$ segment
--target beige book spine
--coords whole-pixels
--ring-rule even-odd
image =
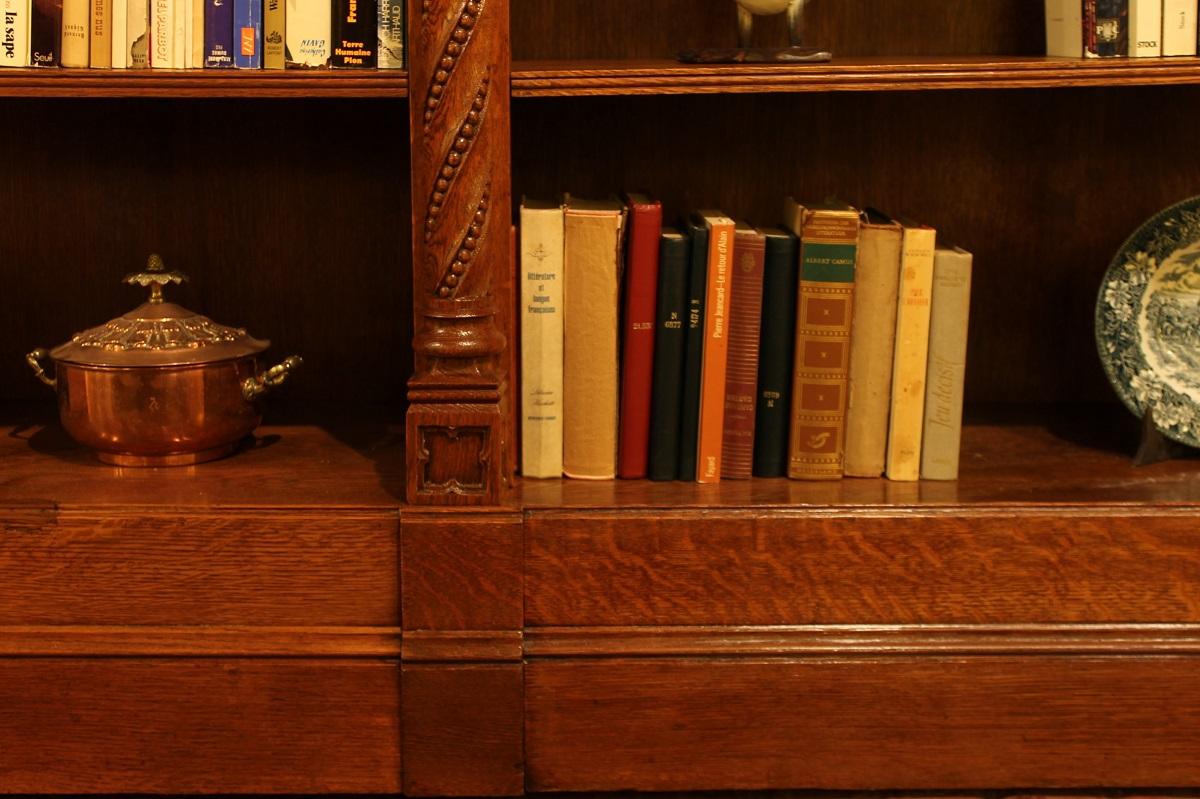
[[[972,267],[973,255],[959,248],[938,248],[935,253],[929,338],[927,382],[921,464],[921,478],[935,480],[954,480],[958,478]]]
[[[931,294],[936,233],[932,228],[905,226],[903,236],[902,263],[897,307],[895,345],[886,468],[886,476],[893,480],[914,481],[920,478],[920,456],[925,395],[925,381],[928,351]]]
[[[129,51],[127,39],[128,27],[129,0],[111,0],[112,15],[110,30],[110,66],[115,69],[124,69],[128,67],[128,57]]]
[[[64,0],[62,15],[62,33],[60,62],[63,67],[84,68],[89,67],[89,57],[91,6],[90,0]]]
[[[563,282],[564,214],[562,207],[529,207],[523,204],[520,210],[521,366],[522,407],[521,452],[522,474],[527,477],[544,478],[562,477],[563,469],[563,317]]]
[[[196,69],[204,68],[205,53],[204,42],[204,18],[205,0],[188,0],[190,5],[191,21],[188,30],[188,35],[190,39],[189,58],[188,67]]]
[[[618,428],[618,318],[623,212],[610,210],[601,211],[577,209],[568,205],[565,215],[564,262],[563,473],[570,477],[590,479],[613,479],[616,475]]]
[[[1046,53],[1050,56],[1079,58],[1084,56],[1082,0],[1044,0],[1046,40]]]
[[[1163,30],[1161,51],[1163,56],[1194,56],[1197,52],[1197,0],[1163,0],[1162,21]]]
[[[91,0],[90,58],[89,63],[92,68],[110,68],[112,64],[112,5],[111,0]]]
[[[845,446],[845,475],[857,477],[880,477],[885,468],[892,379],[902,239],[902,231],[897,224],[864,224],[860,232],[849,368],[849,383]]]

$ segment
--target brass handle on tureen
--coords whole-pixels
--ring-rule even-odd
[[[26,361],[34,371],[36,377],[52,389],[56,389],[57,385],[56,378],[52,378],[47,375],[41,362],[47,358],[49,354],[46,349],[38,348],[26,355]]]
[[[279,364],[275,365],[256,377],[245,379],[242,384],[243,397],[247,400],[252,400],[266,393],[272,388],[281,384],[286,380],[291,371],[303,364],[303,360],[298,356],[291,356]]]

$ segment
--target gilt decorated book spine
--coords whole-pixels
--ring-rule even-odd
[[[701,211],[700,215],[709,231],[707,282],[705,306],[703,355],[702,360],[696,461],[697,465],[696,480],[701,483],[719,482],[722,475],[722,452],[724,425],[726,374],[728,359],[730,294],[735,278],[733,265],[735,222],[717,211]]]
[[[688,301],[687,297],[690,242],[687,235],[673,228],[665,228],[661,237],[653,373],[648,478],[658,481],[676,480],[679,470],[680,410],[681,404]]]
[[[764,272],[765,238],[761,231],[740,223],[735,230],[729,308],[728,331],[728,351],[725,386],[721,473],[722,479],[750,479],[753,469],[754,438]]]
[[[1163,15],[1163,0],[1129,0],[1129,55],[1133,57],[1156,57],[1162,55]]]
[[[206,42],[204,67],[217,69],[234,67],[233,51],[234,43],[233,10],[232,0],[206,0],[205,38]]]
[[[234,32],[234,44],[235,48],[234,63],[236,68],[245,69],[257,69],[262,67],[262,0],[233,0]]]
[[[332,14],[330,0],[286,0],[286,65],[290,68],[320,68],[329,66],[331,50],[331,34]]]
[[[795,333],[795,314],[798,279],[798,238],[790,232],[779,228],[763,230],[765,237],[764,277],[756,413],[753,475],[763,477],[784,477],[787,473],[789,419]]]
[[[887,442],[901,255],[902,231],[900,225],[875,211],[869,210],[864,213],[860,235],[856,274],[855,307],[851,339],[846,434],[845,475],[857,477],[878,477],[884,472]]]
[[[62,27],[62,0],[33,0],[31,5],[32,13],[30,25],[30,65],[36,67],[53,67],[59,65]]]
[[[935,252],[929,339],[927,381],[921,465],[922,479],[953,480],[958,478],[967,347],[972,265],[972,255],[961,248],[938,248]]]
[[[378,69],[404,69],[405,14],[405,0],[378,0],[377,61]]]
[[[685,327],[685,350],[680,412],[679,479],[688,481],[695,480],[701,380],[704,346],[704,325],[707,281],[709,234],[703,220],[693,219],[688,222],[691,245],[689,258],[687,315]]]
[[[520,237],[521,311],[520,315],[521,377],[521,462],[523,475],[532,478],[560,478],[563,471],[563,284],[564,214],[561,205],[526,201],[520,208]]]
[[[897,305],[895,346],[886,467],[886,476],[892,480],[915,481],[920,477],[922,427],[924,419],[925,385],[927,366],[931,301],[936,233],[932,228],[905,222],[903,231],[902,266]]]
[[[378,6],[376,0],[333,0],[332,57],[329,65],[334,68],[374,69],[376,65],[377,27]]]
[[[1162,56],[1193,56],[1197,54],[1197,0],[1163,0],[1163,11]]]
[[[629,225],[623,323],[618,477],[637,480],[647,476],[650,431],[651,387],[653,372],[660,240],[662,227],[662,208],[660,203],[642,195],[630,195],[625,199],[629,210]]]
[[[858,211],[848,206],[833,203],[804,208],[789,197],[785,205],[785,222],[801,235],[800,284],[798,293],[794,376],[792,393],[788,476],[795,479],[837,479],[843,477],[845,421],[848,386],[848,372],[859,220]]]

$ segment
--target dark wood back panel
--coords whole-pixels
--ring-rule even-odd
[[[407,107],[397,100],[7,100],[8,117],[23,123],[0,129],[0,147],[6,161],[0,196],[3,213],[4,300],[0,305],[0,400],[50,398],[22,362],[25,353],[37,346],[51,346],[137,306],[145,290],[121,285],[122,276],[141,267],[150,252],[160,252],[169,266],[189,273],[192,282],[167,294],[189,308],[274,342],[266,357],[275,360],[294,353],[305,357],[305,368],[273,404],[301,410],[324,403],[359,405],[399,402],[411,367],[411,306]]]
[[[1037,0],[815,0],[806,10],[806,40],[832,50],[837,55],[1040,54],[1045,46],[1042,4]],[[736,9],[730,0],[511,0],[513,60],[542,59],[669,57],[682,49],[706,46],[733,46],[736,42]],[[782,16],[763,18],[755,32],[759,43],[767,47],[787,44],[786,26]]]

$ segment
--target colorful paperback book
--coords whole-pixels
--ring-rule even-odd
[[[399,69],[404,67],[405,13],[405,0],[378,0],[377,65],[379,69]]]
[[[241,69],[257,69],[262,67],[262,0],[234,0],[233,6],[234,28],[234,44],[235,48],[234,61],[235,67]]]
[[[149,67],[149,47],[150,39],[149,26],[150,0],[127,0],[126,13],[127,17],[126,38],[127,50],[125,57],[127,67],[134,69],[144,69]]]
[[[286,0],[285,47],[285,59],[287,68],[319,68],[328,67],[331,53],[331,28],[332,16],[330,0]]]
[[[11,67],[25,67],[30,65],[30,24],[32,9],[30,0],[3,0],[3,40],[0,44],[0,66]]]
[[[699,398],[699,419],[696,447],[696,481],[702,483],[718,482],[722,475],[722,449],[724,434],[726,379],[729,349],[729,320],[731,291],[736,281],[736,273],[733,268],[735,221],[719,211],[699,211],[698,216],[708,230],[708,277],[705,305],[703,351]]]
[[[263,67],[267,69],[285,69],[285,45],[286,15],[284,0],[264,0],[265,5],[263,29]]]
[[[377,28],[378,14],[377,0],[333,0],[332,56],[330,62],[332,68],[374,69],[376,65]]]
[[[234,68],[234,51],[233,0],[206,0],[205,9],[205,53],[204,68]]]
[[[33,0],[30,33],[31,67],[51,67],[59,65],[62,28],[62,0]]]

